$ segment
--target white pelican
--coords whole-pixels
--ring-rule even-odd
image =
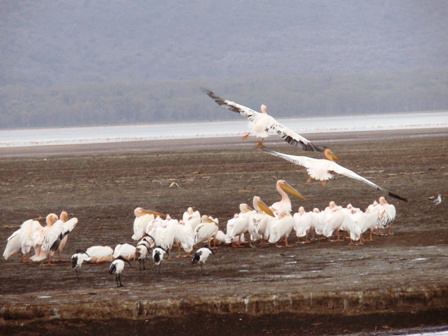
[[[160,275],[160,270],[162,262],[164,258],[165,254],[168,254],[168,251],[162,247],[158,246],[152,250],[152,257],[155,264],[158,268],[158,272]]]
[[[176,221],[173,225],[174,225],[174,241],[178,243],[186,253],[190,253],[193,249],[194,243],[194,232],[192,228],[189,224],[182,224]],[[192,220],[194,219],[190,219],[190,221]]]
[[[302,194],[284,180],[278,180],[276,183],[276,191],[281,195],[281,200],[272,204],[270,208],[271,208],[276,216],[279,216],[283,214],[290,214],[292,210],[291,201],[287,194],[289,194],[301,200],[305,200]]]
[[[214,255],[214,252],[208,247],[201,247],[203,248],[199,248],[194,254],[192,260],[192,264],[196,264],[197,263],[199,264],[201,269],[201,273],[202,273],[203,267],[203,263],[204,265],[210,255]]]
[[[244,235],[249,229],[249,223],[251,219],[251,215],[253,214],[253,210],[245,203],[241,203],[239,207],[240,211],[238,215],[231,219],[232,225],[228,221],[228,227],[231,228],[227,232],[228,239],[232,242],[236,241],[237,246],[239,247],[241,242],[241,238],[245,236]]]
[[[337,234],[337,240],[339,240],[339,230],[344,220],[345,214],[341,206],[337,206],[334,201],[330,201],[328,207],[324,210],[323,223],[324,223],[322,233],[325,237],[330,238],[332,237],[335,230]]]
[[[191,219],[196,218],[200,220],[200,218],[201,216],[199,211],[198,210],[194,210],[193,207],[188,207],[186,211],[183,214],[182,220],[186,223],[191,220]]]
[[[248,119],[250,132],[247,132],[242,139],[247,139],[251,132],[259,139],[256,147],[263,147],[263,140],[270,135],[278,135],[285,141],[290,144],[295,146],[300,145],[304,151],[322,151],[322,149],[314,144],[309,140],[278,122],[278,121],[268,114],[266,105],[262,104],[260,108],[260,113],[247,107],[226,99],[219,97],[213,92],[207,89],[202,90],[219,105],[225,105],[233,112],[239,113]]]
[[[123,285],[121,281],[121,273],[123,272],[125,264],[124,261],[125,260],[121,257],[119,257],[112,262],[109,268],[109,273],[111,274],[115,274],[115,279],[117,287],[123,287]]]
[[[108,246],[91,246],[85,251],[79,250],[71,256],[72,267],[76,273],[77,278],[79,279],[78,272],[81,268],[83,262],[92,263],[97,263],[97,264],[106,262],[110,262],[114,259],[113,256],[113,249]]]
[[[25,221],[21,224],[20,228],[8,237],[6,246],[3,255],[4,259],[6,260],[16,253],[21,252],[22,256],[22,262],[26,256],[31,250],[31,248],[34,248],[36,256],[39,252],[40,247],[36,241],[36,235],[40,234],[40,233],[43,228],[37,220],[33,219],[30,219]]]
[[[59,224],[56,228],[53,228],[54,224],[58,221],[58,217],[55,213],[51,213],[46,216],[46,223],[47,225],[40,230],[36,230],[33,234],[33,240],[36,247],[35,250],[36,251],[35,255],[30,258],[33,262],[41,261],[47,258],[50,252],[51,247],[54,241],[53,242],[54,237],[58,238],[61,228]]]
[[[178,220],[172,218],[168,215],[166,215],[166,219],[164,220],[158,217],[152,222],[147,226],[146,233],[152,236],[155,240],[155,244],[167,250],[170,250],[174,244],[177,228],[179,224]]]
[[[303,206],[299,207],[298,212],[293,215],[294,223],[294,229],[296,233],[296,236],[299,238],[307,237],[310,230],[312,226],[312,215],[310,212],[306,212]]]
[[[270,229],[274,221],[275,214],[270,207],[268,207],[266,203],[263,202],[259,196],[253,196],[253,204],[254,208],[257,212],[258,216],[254,216],[254,224],[256,232],[261,235],[264,240],[268,240],[270,233]]]
[[[120,257],[124,260],[128,262],[132,260],[136,260],[138,256],[137,255],[137,248],[130,244],[126,243],[124,244],[117,244],[115,248],[113,253],[113,257],[116,259]]]
[[[282,213],[276,217],[271,227],[268,242],[271,243],[276,243],[282,238],[284,238],[284,242],[285,248],[289,246],[288,242],[288,238],[293,228],[294,222],[293,217],[288,213]]]
[[[198,225],[195,229],[195,238],[194,240],[195,244],[201,243],[202,242],[207,241],[208,245],[209,247],[211,242],[218,231],[219,230],[218,223],[219,222],[217,218],[214,218],[210,216],[204,215],[201,218],[201,224]]]
[[[302,166],[306,168],[308,174],[311,178],[324,183],[333,178],[335,173],[345,176],[358,181],[362,182],[379,191],[387,192],[389,196],[396,198],[403,201],[407,201],[407,199],[391,192],[350,170],[334,162],[337,158],[330,149],[324,149],[324,154],[327,159],[317,159],[304,156],[297,156],[281,153],[268,149],[264,149],[264,151],[273,156],[281,158],[294,164]]]
[[[394,205],[393,204],[389,204],[385,198],[385,197],[381,196],[379,199],[380,212],[379,215],[379,221],[383,228],[388,228],[388,234],[391,235],[392,233],[392,222],[395,220],[396,216],[396,209]]]
[[[317,208],[313,208],[312,212],[310,212],[312,221],[312,227],[314,230],[315,234],[320,235],[324,234],[323,233],[324,223],[324,212],[322,212]]]
[[[133,224],[133,232],[132,239],[137,241],[141,239],[144,235],[148,226],[157,218],[160,218],[165,216],[163,213],[156,211],[145,209],[140,207],[136,207],[134,211],[135,218]]]

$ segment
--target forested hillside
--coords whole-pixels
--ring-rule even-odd
[[[223,95],[256,108],[263,102],[277,116],[298,116],[448,109],[448,2],[442,1],[255,1],[152,1],[132,2],[79,0],[70,2],[38,1],[4,1],[0,3],[0,128],[21,127],[85,125],[192,120],[219,120],[237,117],[220,109],[200,91],[200,87],[208,87]]]

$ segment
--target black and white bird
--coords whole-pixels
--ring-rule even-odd
[[[145,261],[149,256],[149,250],[155,246],[155,241],[153,237],[147,234],[145,234],[145,235],[137,244],[136,249],[136,253],[137,259],[139,263],[139,270],[145,270]]]
[[[160,270],[165,254],[168,254],[168,251],[163,248],[159,246],[158,246],[154,248],[152,252],[152,256],[154,263],[158,268],[158,272],[160,275]]]
[[[124,269],[125,264],[125,260],[120,256],[112,262],[109,268],[109,273],[111,274],[115,274],[115,279],[117,287],[123,287],[123,285],[121,281],[121,275]]]
[[[438,194],[430,197],[428,198],[433,201],[431,202],[436,206],[440,205],[442,202],[443,201],[442,194],[438,193]]]
[[[202,274],[203,266],[207,260],[210,255],[214,255],[214,252],[208,247],[201,247],[203,248],[199,248],[194,254],[192,260],[192,264],[199,264],[201,269],[201,272]]]
[[[334,162],[337,158],[331,150],[327,148],[324,152],[326,159],[317,159],[305,156],[298,156],[281,153],[270,149],[263,149],[266,153],[290,162],[296,165],[305,167],[307,172],[311,179],[319,181],[323,184],[332,179],[333,179],[335,174],[341,175],[366,184],[376,190],[386,192],[391,197],[407,202],[407,199],[391,192],[354,172]]]
[[[246,140],[251,133],[258,138],[257,147],[262,149],[264,139],[271,135],[278,135],[285,141],[291,145],[297,146],[301,146],[304,151],[323,151],[323,147],[317,146],[307,139],[296,132],[280,123],[268,113],[266,105],[262,104],[259,112],[237,103],[217,96],[214,92],[207,89],[201,89],[219,105],[225,105],[230,111],[238,113],[248,119],[250,132],[248,132],[242,137]]]

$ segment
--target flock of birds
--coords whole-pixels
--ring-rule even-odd
[[[216,246],[222,244],[238,247],[242,244],[272,244],[289,246],[288,240],[292,231],[304,242],[317,239],[316,235],[331,239],[335,236],[340,240],[340,232],[345,232],[351,243],[363,244],[363,234],[370,230],[370,240],[374,231],[390,233],[392,223],[396,216],[395,206],[388,203],[384,195],[378,198],[363,211],[349,204],[344,207],[338,205],[333,201],[322,211],[316,208],[307,212],[302,206],[293,214],[290,196],[304,201],[303,195],[284,180],[278,180],[275,187],[281,199],[269,206],[258,196],[253,196],[252,207],[245,203],[239,204],[239,212],[227,220],[225,233],[218,228],[219,220],[209,215],[205,215],[190,207],[185,211],[181,220],[173,219],[170,215],[139,207],[134,210],[133,234],[131,238],[136,244],[118,244],[114,248],[107,246],[92,246],[84,250],[79,250],[71,256],[72,266],[78,278],[83,263],[110,263],[109,272],[115,275],[116,286],[122,286],[121,275],[125,268],[125,264],[135,260],[139,262],[139,269],[145,269],[145,260],[152,259],[159,272],[166,255],[176,246],[190,257],[193,264],[200,264],[201,270],[209,257],[214,254]],[[218,96],[213,92],[204,89],[205,93],[217,103],[228,107],[231,111],[240,113],[249,120],[250,132],[243,135],[245,140],[251,133],[258,138],[257,147],[268,154],[306,168],[309,178],[319,181],[324,184],[338,174],[357,180],[402,201],[408,201],[404,197],[397,195],[335,162],[338,158],[329,148],[316,145],[304,137],[284,126],[267,113],[267,107],[262,104],[259,112]],[[5,260],[18,253],[22,253],[22,261],[28,259],[34,262],[51,261],[55,254],[61,254],[67,242],[68,237],[78,223],[78,218],[69,218],[69,213],[63,210],[59,216],[53,213],[46,215],[46,226],[42,226],[37,218],[26,220],[8,239],[3,256]],[[300,146],[303,150],[323,152],[325,158],[321,159],[286,154],[267,149],[262,142],[270,135],[277,135],[293,146]],[[441,195],[434,202],[442,202]],[[33,249],[34,255],[29,257]]]

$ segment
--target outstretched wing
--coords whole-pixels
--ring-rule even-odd
[[[322,152],[323,148],[315,145],[309,140],[299,134],[291,129],[283,125],[277,121],[270,126],[270,131],[275,133],[281,137],[285,141],[291,145],[295,146],[300,145],[304,151],[318,151]]]
[[[202,90],[219,105],[225,105],[230,111],[238,113],[245,117],[250,121],[254,121],[260,113],[245,106],[226,99],[220,97],[216,95],[213,91],[206,89],[203,88]]]
[[[262,150],[264,151],[271,155],[276,157],[281,158],[294,164],[299,165],[304,167],[308,170],[312,170],[314,168],[313,165],[316,159],[304,156],[298,156],[281,153],[276,151],[265,148],[265,149]]]
[[[361,176],[358,174],[346,168],[341,166],[333,161],[328,161],[331,162],[331,171],[332,171],[338,174],[343,175],[358,181],[362,182],[379,191],[387,192],[388,195],[394,198],[407,202],[407,199],[394,193],[393,193],[386,189]]]

